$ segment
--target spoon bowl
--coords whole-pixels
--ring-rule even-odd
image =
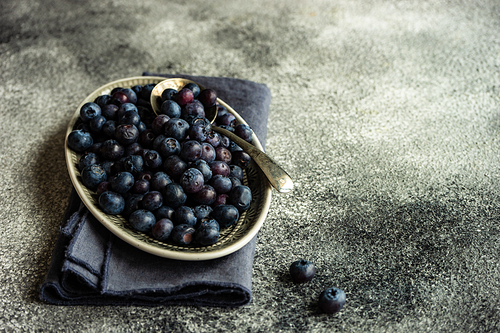
[[[270,183],[278,192],[283,193],[290,192],[293,188],[293,182],[291,178],[284,169],[279,166],[272,158],[250,143],[244,140],[235,134],[227,130],[214,125],[213,124],[217,116],[217,105],[205,108],[205,116],[212,124],[212,130],[226,136],[246,152],[260,168]],[[158,83],[151,92],[151,97],[150,101],[154,112],[158,115],[161,113],[162,97],[163,91],[167,89],[174,89],[178,91],[184,87],[187,83],[194,83],[198,85],[202,91],[205,88],[196,82],[190,80],[178,78],[167,79]],[[229,111],[233,110],[229,106],[219,99],[216,99],[218,103],[224,105]]]

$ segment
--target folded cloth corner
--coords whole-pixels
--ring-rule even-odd
[[[140,250],[126,243],[112,234],[89,212],[74,189],[71,193],[58,238],[54,249],[50,266],[40,290],[40,299],[46,302],[59,305],[140,305],[147,306],[170,305],[186,305],[232,307],[248,304],[252,298],[252,270],[256,237],[238,251],[221,258],[203,261],[181,261],[156,256]],[[263,84],[241,79],[185,75],[155,74],[146,72],[142,75],[186,78],[216,90],[218,96],[238,112],[252,128],[264,147],[267,130],[267,122],[271,97],[269,89]]]

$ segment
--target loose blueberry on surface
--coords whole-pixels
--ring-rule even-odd
[[[312,280],[316,272],[316,269],[313,263],[307,260],[301,259],[303,260],[298,260],[292,263],[289,269],[289,271],[293,281],[297,283],[303,283]]]
[[[194,228],[190,226],[185,224],[183,224],[175,226],[171,233],[171,238],[174,243],[178,245],[188,245],[193,241],[193,237],[195,232]]]
[[[146,232],[150,231],[156,222],[156,219],[154,215],[151,211],[143,209],[139,209],[130,214],[129,218],[129,222],[132,227],[137,230],[142,232]]]
[[[99,197],[98,201],[99,203],[99,207],[106,213],[112,215],[117,215],[122,213],[124,209],[125,205],[125,201],[123,197],[119,194],[111,191],[107,191],[102,193]]]
[[[82,183],[87,187],[92,190],[96,190],[100,183],[107,180],[107,175],[105,171],[101,166],[97,164],[92,165],[88,166],[83,169],[81,175]]]
[[[69,148],[77,152],[84,152],[84,151],[92,146],[94,141],[90,133],[86,132],[82,130],[72,130],[68,136],[67,141]]]
[[[346,295],[344,291],[338,288],[332,287],[326,289],[321,293],[318,304],[321,310],[326,313],[331,314],[338,312],[342,309],[346,302]]]
[[[167,241],[174,227],[173,223],[170,219],[164,218],[158,220],[157,221],[152,228],[151,232],[153,237],[154,238],[160,241]]]

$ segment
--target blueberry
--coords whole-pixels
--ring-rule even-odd
[[[106,94],[105,94],[97,97],[94,101],[94,103],[98,104],[101,109],[101,111],[105,111],[103,110],[106,105],[108,105],[108,104],[112,97],[110,95]]]
[[[301,259],[303,260],[298,260],[292,263],[289,269],[290,274],[294,282],[299,283],[307,282],[313,279],[316,272],[316,269],[313,263],[307,260]]]
[[[126,124],[133,125],[137,127],[138,127],[141,121],[140,117],[137,111],[126,111],[124,114],[119,117],[118,122],[120,124]]]
[[[139,137],[139,132],[138,128],[134,125],[130,124],[118,124],[115,130],[115,138],[120,144],[125,145],[126,145],[137,142]]]
[[[165,114],[161,114],[157,116],[156,116],[153,121],[151,125],[151,130],[152,128],[154,135],[159,135],[164,134],[164,127],[167,122],[172,118]]]
[[[221,142],[221,138],[220,134],[214,131],[211,131],[207,133],[207,136],[204,142],[206,142],[210,144],[215,148],[219,146]]]
[[[236,120],[235,116],[231,113],[230,114],[229,112],[222,115],[218,115],[216,120],[218,125],[225,126],[235,127],[236,125]]]
[[[215,154],[215,149],[211,144],[204,142],[201,144],[202,148],[202,153],[200,158],[204,160],[209,163],[214,161],[216,153]]]
[[[216,160],[212,162],[208,164],[209,165],[212,171],[212,176],[219,174],[227,177],[230,173],[230,169],[228,164],[222,161],[218,161]]]
[[[214,203],[213,202],[214,207],[219,205],[228,204],[228,195],[226,194],[218,194]]]
[[[198,117],[205,117],[205,112],[204,107],[200,101],[196,100],[191,101],[193,102],[188,103],[181,108],[181,118],[186,119],[184,120],[192,119]]]
[[[219,237],[219,230],[213,227],[211,227],[207,224],[203,224],[197,229],[196,230],[194,236],[197,243],[203,246],[207,246],[215,244],[218,241]]]
[[[168,175],[164,172],[159,171],[154,174],[151,178],[150,183],[150,189],[154,191],[163,191],[166,185],[167,185],[173,182],[172,181]]]
[[[237,186],[242,185],[243,185],[242,181],[238,178],[237,177],[229,176],[230,182],[231,180],[232,185],[231,189]]]
[[[201,158],[202,154],[202,147],[201,143],[195,140],[186,140],[188,141],[184,141],[181,145],[180,156],[184,161],[189,162],[193,162]]]
[[[118,141],[111,139],[104,141],[100,149],[100,153],[102,158],[105,160],[110,160],[114,161],[119,159],[124,155],[125,151],[124,146],[120,145]]]
[[[181,150],[181,146],[179,142],[179,141],[174,138],[165,138],[159,145],[158,147],[158,151],[162,157],[167,157],[173,155],[177,155],[179,154]]]
[[[80,117],[84,123],[88,123],[91,119],[101,115],[101,109],[99,105],[93,102],[88,102],[83,105],[80,109]]]
[[[217,222],[219,223],[220,227],[225,228],[230,226],[237,222],[239,218],[239,211],[235,206],[226,204],[222,204],[214,207],[213,210],[212,215]]]
[[[340,311],[343,306],[345,305],[346,301],[346,295],[344,291],[335,287],[331,287],[326,289],[321,293],[318,304],[321,310],[326,313],[332,314]]]
[[[217,95],[215,91],[212,89],[207,88],[207,89],[202,90],[197,97],[200,102],[205,106],[203,107],[209,107],[215,105],[217,99]]]
[[[251,203],[252,199],[252,194],[250,188],[244,185],[238,185],[240,186],[236,186],[230,191],[229,195],[230,203],[236,207],[240,212],[244,211],[248,209]]]
[[[107,175],[104,169],[100,165],[94,164],[89,166],[88,166],[83,169],[81,175],[82,183],[88,188],[95,191],[100,183],[107,180]]]
[[[122,194],[124,194],[130,190],[133,186],[135,182],[134,176],[129,172],[124,171],[116,174],[111,181],[111,187],[113,191]]]
[[[177,93],[177,90],[170,88],[168,88],[163,91],[161,97],[163,102],[164,101],[171,100],[174,94]]]
[[[132,193],[137,194],[143,194],[147,193],[150,189],[150,185],[149,181],[143,179],[139,179],[135,181],[133,186],[130,190]]]
[[[119,107],[113,104],[108,104],[103,107],[102,106],[101,114],[109,120],[117,120],[118,118],[117,113],[119,109]]]
[[[192,242],[194,233],[195,233],[195,229],[194,228],[190,226],[185,224],[181,224],[174,227],[171,233],[171,238],[174,243],[178,245],[188,245]]]
[[[169,176],[175,180],[179,179],[180,177],[188,167],[187,163],[181,159],[178,155],[171,155],[166,158],[163,163],[163,169]]]
[[[199,225],[200,224],[202,220],[209,218],[213,210],[211,206],[207,205],[198,205],[193,208],[193,210],[197,220],[197,225]]]
[[[251,142],[252,140],[252,136],[253,132],[251,128],[247,125],[243,124],[239,124],[235,126],[235,131],[233,132],[241,138],[248,142]]]
[[[162,159],[159,153],[153,150],[150,150],[145,153],[144,158],[144,164],[151,169],[155,169],[159,168],[162,164]]]
[[[67,140],[67,143],[69,148],[76,152],[82,152],[84,151],[93,145],[93,139],[90,133],[86,132],[82,130],[74,130],[69,133]]]
[[[145,123],[141,121],[140,121],[138,125],[136,126],[139,132],[140,133],[141,133],[147,129],[147,127]]]
[[[208,182],[212,177],[212,173],[211,169],[209,165],[205,160],[201,159],[199,159],[191,164],[191,167],[194,168],[198,169],[203,174],[204,182]]]
[[[107,120],[103,125],[101,129],[104,134],[109,138],[114,138],[114,133],[117,125],[118,125],[116,121],[114,120]]]
[[[209,184],[210,185],[214,188],[217,193],[227,193],[232,189],[233,185],[233,184],[230,178],[222,175],[216,175],[210,179]]]
[[[137,210],[141,208],[141,203],[143,196],[144,195],[138,194],[132,194],[125,199],[125,205],[124,209],[122,213],[127,219],[130,215],[130,214]]]
[[[184,88],[190,89],[193,93],[194,98],[197,98],[200,92],[200,87],[196,84],[192,82],[185,84]]]
[[[167,138],[164,134],[162,134],[155,136],[155,139],[153,140],[152,147],[154,150],[159,151],[159,147],[162,142]]]
[[[185,193],[193,193],[197,192],[201,190],[204,184],[204,179],[203,175],[201,171],[195,168],[188,168],[181,176],[179,182],[183,189]]]
[[[191,125],[189,129],[189,135],[190,139],[196,140],[200,142],[202,142],[206,140],[207,136],[208,133],[205,125],[201,123],[196,123],[192,125]]]
[[[153,211],[157,209],[162,206],[163,202],[163,197],[161,193],[157,191],[151,191],[145,194],[144,195],[141,204],[142,208],[146,210]]]
[[[81,172],[85,167],[96,164],[99,164],[100,161],[98,155],[92,152],[87,152],[83,154],[82,154],[78,162],[78,170]]]
[[[144,85],[141,91],[140,95],[141,95],[140,97],[145,100],[148,101],[150,100],[152,90],[153,90],[156,85],[157,84],[152,83],[150,84],[148,84]]]
[[[231,164],[237,165],[243,169],[247,167],[251,160],[251,159],[250,155],[242,150],[232,151],[232,157]]]
[[[125,149],[124,156],[137,155],[141,155],[143,150],[144,150],[141,144],[137,142],[125,146]]]
[[[219,223],[214,219],[209,217],[207,218],[206,218],[201,221],[200,222],[198,227],[204,226],[217,229],[219,232],[220,228]]]
[[[173,222],[167,218],[163,218],[158,220],[157,221],[153,226],[151,231],[153,238],[154,238],[160,241],[167,241],[174,227]]]
[[[167,185],[166,185],[162,192],[163,196],[164,203],[169,206],[173,208],[176,208],[183,205],[186,201],[187,200],[187,196],[180,185],[176,183],[171,183]]]
[[[156,219],[153,213],[147,210],[139,209],[130,214],[128,221],[133,228],[138,231],[142,232],[146,232],[150,231],[156,222]]]
[[[107,120],[104,116],[100,115],[90,119],[89,124],[90,130],[92,133],[96,133],[100,132],[103,126],[106,122]]]
[[[122,118],[126,112],[136,112],[138,115],[138,109],[136,105],[131,103],[124,103],[119,106],[117,111],[116,114],[118,120]]]
[[[190,89],[186,88],[182,88],[181,90],[176,93],[172,96],[172,99],[180,105],[181,107],[187,104],[192,102],[194,99],[194,95],[192,91]]]
[[[217,194],[213,187],[209,185],[205,184],[200,190],[195,193],[192,194],[192,199],[197,203],[200,205],[211,205],[215,202],[217,195]]]
[[[229,177],[235,177],[241,181],[243,180],[243,169],[240,167],[236,165],[230,165],[230,170]]]
[[[125,157],[122,163],[123,163],[123,167],[125,171],[129,172],[134,175],[136,175],[141,172],[142,172],[144,166],[144,162],[143,158],[139,155],[131,155],[126,157]]]
[[[101,194],[98,201],[101,209],[106,213],[112,215],[117,215],[123,212],[125,205],[125,201],[123,197],[119,194],[111,191],[106,191]]]
[[[156,139],[156,135],[153,133],[152,129],[145,129],[141,132],[140,133],[138,142],[142,145],[140,146],[142,146],[149,149],[153,147],[154,140]]]
[[[163,130],[164,128],[164,134],[168,137],[172,137],[176,139],[177,140],[182,141],[187,138],[189,127],[189,125],[187,121],[183,119],[179,118],[170,118],[164,125]]]
[[[215,160],[217,160],[225,162],[228,164],[230,164],[232,159],[232,155],[230,151],[226,148],[222,146],[218,146],[215,150],[216,155]]]
[[[193,227],[197,224],[197,219],[194,211],[191,207],[185,206],[181,206],[177,208],[176,208],[174,213],[174,217],[173,221],[175,225],[186,224]]]
[[[171,220],[173,220],[175,209],[169,206],[163,205],[157,209],[153,212],[157,220],[159,220],[165,218]]]
[[[160,109],[160,113],[168,116],[171,118],[180,118],[181,116],[181,107],[175,101],[171,100],[165,100],[162,104]]]
[[[133,89],[129,88],[125,88],[121,90],[121,93],[125,94],[127,96],[128,100],[129,103],[136,104],[138,99],[136,92]]]

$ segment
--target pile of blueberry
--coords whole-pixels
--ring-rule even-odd
[[[320,295],[318,305],[323,312],[331,314],[339,312],[346,303],[346,295],[344,291],[335,287],[328,287]],[[289,268],[289,272],[292,279],[295,283],[304,283],[312,280],[316,273],[316,268],[314,264],[307,260],[301,259],[292,263]]]
[[[101,210],[108,214],[124,216],[135,230],[149,234],[158,241],[168,241],[181,246],[192,244],[204,246],[216,243],[219,238],[219,230],[233,225],[250,205],[252,198],[250,187],[243,185],[243,171],[252,159],[240,147],[226,137],[215,132],[205,114],[207,108],[216,106],[218,110],[217,125],[235,133],[246,141],[251,141],[252,131],[249,126],[237,123],[234,115],[217,102],[216,92],[211,89],[202,89],[194,83],[189,83],[180,90],[166,89],[162,95],[161,113],[156,116],[149,102],[154,84],[139,85],[129,88],[115,88],[108,94],[101,95],[81,107],[79,120],[75,129],[68,134],[67,142],[70,149],[82,154],[78,164],[82,183],[89,189],[96,192]]]

